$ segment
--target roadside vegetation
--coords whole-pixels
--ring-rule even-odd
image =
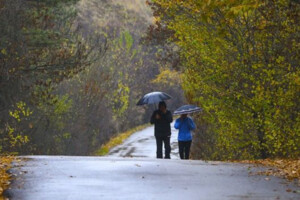
[[[182,89],[177,85],[166,87],[151,81],[164,69],[155,60],[163,47],[158,45],[148,46],[142,43],[142,36],[146,34],[147,28],[152,22],[152,13],[143,0],[113,1],[85,0],[45,0],[37,1],[15,0],[0,0],[0,147],[0,152],[14,152],[20,155],[36,154],[67,155],[89,155],[98,149],[117,133],[121,133],[149,121],[152,107],[139,107],[135,104],[141,96],[154,90],[162,90],[177,98],[170,102],[169,108],[173,109],[183,103]]]
[[[99,156],[103,156],[107,155],[112,148],[123,143],[124,141],[134,133],[142,130],[149,126],[148,124],[144,124],[146,125],[141,125],[126,131],[122,133],[120,133],[111,138],[110,139],[106,144],[103,144],[101,148],[91,155]]]
[[[266,166],[268,170],[261,172],[261,174],[285,177],[290,180],[297,179],[299,184],[300,164],[300,108],[299,27],[300,2],[291,0],[281,1],[259,1],[255,0],[239,1],[182,0],[176,1],[154,0],[147,3],[151,6],[157,23],[149,27],[147,39],[149,43],[159,43],[167,47],[169,55],[161,58],[170,70],[181,74],[180,78],[186,99],[190,103],[203,108],[203,113],[195,116],[197,128],[191,151],[193,159],[216,160],[237,160],[244,163],[259,164]],[[175,66],[172,62],[175,57],[177,61]]]
[[[194,159],[203,159],[222,160],[235,159],[288,158],[299,159],[300,153],[300,101],[299,34],[300,30],[299,17],[300,5],[299,1],[290,0],[260,1],[256,0],[238,1],[227,0],[223,1],[197,0],[186,1],[182,0],[177,1],[154,0],[149,2],[157,19],[157,23],[149,28],[148,40],[171,46],[170,51],[179,58],[176,67],[169,64],[171,70],[176,70],[181,74],[182,84],[185,96],[188,102],[203,108],[203,113],[195,118],[198,128],[193,145],[192,154]]]
[[[253,165],[258,166],[262,165],[266,167],[266,169],[255,173],[252,175],[257,175],[257,174],[261,175],[272,176],[276,176],[280,177],[285,178],[290,181],[296,181],[299,187],[300,185],[300,160],[298,159],[259,159],[257,160],[246,160],[232,161],[235,162],[242,163],[255,164]],[[300,189],[299,191],[287,191],[290,192],[296,192],[300,193]],[[271,178],[266,178],[267,181]]]
[[[14,159],[14,157],[12,156],[0,156],[0,200],[4,200],[3,192],[9,187],[11,179],[11,175],[6,171],[9,170],[11,167],[11,163]]]
[[[248,160],[282,168],[287,177],[299,176],[300,138],[300,47],[299,24],[300,2],[295,0],[247,0],[243,1],[231,0],[216,1],[206,0],[149,0],[147,5],[141,0],[112,1],[89,0],[41,0],[37,1],[17,0],[0,0],[0,153],[26,154],[65,155],[105,155],[111,147],[121,142],[133,132],[132,128],[148,122],[153,109],[149,107],[137,107],[136,103],[143,94],[156,90],[166,92],[174,98],[168,102],[168,107],[171,111],[183,104],[194,104],[202,108],[203,112],[195,116],[197,128],[191,152],[194,159],[215,160]],[[10,157],[2,157],[4,180],[8,177],[5,173]],[[5,182],[0,187],[5,190]]]

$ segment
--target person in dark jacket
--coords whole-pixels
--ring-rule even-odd
[[[154,132],[156,140],[157,150],[157,158],[163,158],[162,147],[164,142],[165,153],[165,157],[166,159],[170,159],[170,154],[171,150],[170,143],[171,129],[170,124],[173,120],[171,112],[167,109],[166,103],[164,101],[160,101],[162,102],[159,102],[159,109],[154,111],[151,117],[150,123],[155,125],[154,126],[155,131]]]
[[[196,127],[192,119],[185,114],[183,114],[179,117],[181,118],[176,119],[174,126],[175,129],[179,129],[178,138],[178,142],[180,158],[183,159],[189,159],[190,148],[191,146],[192,140],[192,136],[191,131],[195,129]]]

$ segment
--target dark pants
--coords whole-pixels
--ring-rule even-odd
[[[183,159],[189,159],[190,148],[191,146],[192,141],[191,140],[189,141],[178,141],[179,145],[179,150],[180,158]]]
[[[157,153],[156,151],[157,155],[157,158],[163,158],[162,147],[164,142],[165,153],[165,157],[166,159],[170,159],[170,154],[171,150],[170,143],[170,136],[167,136],[163,137],[156,137]]]

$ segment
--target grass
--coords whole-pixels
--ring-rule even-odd
[[[11,165],[12,161],[16,158],[13,156],[0,156],[0,200],[5,199],[3,195],[3,192],[9,187],[10,183],[11,175],[7,173],[7,170],[11,168]]]
[[[142,130],[149,126],[149,124],[144,124],[146,125],[141,125],[124,132],[117,135],[109,140],[106,144],[102,145],[100,149],[95,152],[94,155],[99,156],[103,156],[108,154],[110,150],[111,149],[116,146],[121,144],[130,136],[134,133],[138,131]]]

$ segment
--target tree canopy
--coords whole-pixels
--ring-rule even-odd
[[[156,60],[157,54],[164,47],[157,45],[148,46],[142,43],[142,38],[151,22],[151,9],[141,0],[120,1],[76,0],[45,0],[41,1],[29,0],[0,0],[0,114],[0,153],[11,152],[22,154],[57,154],[90,155],[113,136],[118,133],[148,122],[151,108],[135,106],[138,99],[147,92],[163,89],[172,95],[180,93],[177,85],[170,86],[152,82],[163,68]],[[171,109],[180,103],[183,97],[179,95],[170,105]]]
[[[222,159],[245,159],[273,157],[298,157],[300,153],[300,89],[299,50],[299,14],[300,4],[296,1],[258,1],[254,0],[240,1],[227,0],[223,1],[170,0],[153,0],[150,4],[158,21],[155,35],[163,35],[167,33],[166,42],[173,42],[178,46],[180,57],[180,70],[182,74],[184,93],[189,102],[201,106],[205,111],[197,117],[200,128],[200,135],[197,139],[197,145],[194,149],[194,156],[199,158]]]

